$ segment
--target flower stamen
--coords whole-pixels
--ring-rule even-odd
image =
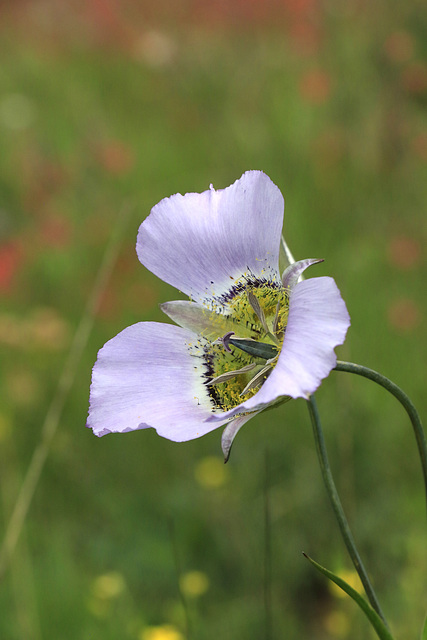
[[[253,293],[250,289],[247,293],[248,299],[249,302],[256,315],[260,321],[263,328],[267,336],[271,338],[274,342],[278,344],[278,341],[275,335],[272,334],[267,324],[267,323],[264,311],[262,308],[258,299]]]
[[[280,312],[281,305],[280,301],[278,301],[276,306],[275,315],[273,323],[273,332],[276,337],[278,333]]]
[[[261,385],[265,380],[268,376],[272,369],[271,364],[268,364],[260,370],[249,382],[240,394],[240,397],[244,396],[247,392]]]
[[[215,384],[219,384],[227,381],[238,375],[246,373],[252,370],[257,366],[255,362],[245,366],[240,369],[232,371],[226,372],[209,381],[208,386],[214,385]]]

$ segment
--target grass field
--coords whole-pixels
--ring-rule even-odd
[[[223,467],[219,430],[191,443],[174,444],[148,430],[97,439],[85,428],[91,368],[103,343],[129,324],[145,320],[164,320],[157,304],[180,296],[139,264],[134,248],[139,224],[159,200],[174,193],[229,186],[247,169],[263,169],[285,194],[285,236],[296,258],[324,257],[315,275],[333,275],[347,304],[353,323],[338,357],[378,369],[406,390],[424,418],[427,413],[426,381],[427,101],[427,12],[422,2],[321,2],[316,0],[179,2],[175,4],[105,0],[62,2],[13,2],[1,9],[0,98],[0,537],[20,534],[0,581],[0,639],[5,640],[260,640],[357,640],[374,637],[356,604],[335,592],[301,555],[303,551],[335,572],[353,578],[352,567],[338,533],[322,482],[304,400],[293,401],[252,420],[238,435],[229,464]],[[332,372],[317,393],[333,470],[352,529],[397,640],[418,639],[427,607],[425,501],[416,446],[407,417],[393,398],[367,380]],[[61,401],[57,386],[65,367],[71,374],[56,428],[47,448],[22,527],[9,527],[10,518],[52,403]],[[74,337],[89,301],[95,301],[97,275],[120,218],[130,211],[109,279],[102,289],[89,338],[75,347]],[[271,546],[271,634],[265,620],[264,583],[266,536]],[[69,350],[83,350],[74,368],[67,365]],[[271,521],[265,534],[265,509],[268,502]]]

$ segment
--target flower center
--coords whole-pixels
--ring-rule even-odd
[[[287,290],[274,283],[251,284],[239,292],[229,301],[225,313],[227,320],[231,321],[234,331],[230,331],[223,337],[209,344],[205,352],[205,360],[208,370],[206,385],[215,408],[226,411],[245,401],[256,393],[271,373],[278,359],[282,345],[288,317],[289,299]]]

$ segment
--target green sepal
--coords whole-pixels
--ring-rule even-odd
[[[304,552],[303,554],[315,568],[338,586],[356,602],[368,618],[371,624],[375,630],[378,636],[382,640],[394,640],[389,630],[381,618],[371,606],[359,593],[340,577],[323,567],[307,555]],[[426,640],[423,636],[421,640]]]

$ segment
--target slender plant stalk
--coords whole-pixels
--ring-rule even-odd
[[[265,538],[264,553],[264,601],[265,623],[265,640],[272,640],[272,601],[271,584],[272,580],[271,553],[271,520],[269,494],[269,458],[268,451],[266,448],[265,455],[264,492],[264,534]]]
[[[413,428],[420,456],[427,500],[427,448],[426,437],[420,417],[415,407],[410,399],[402,389],[390,380],[381,374],[367,367],[360,365],[342,361],[337,361],[335,371],[342,371],[356,374],[368,378],[383,387],[393,395],[402,405],[405,409],[411,421]]]
[[[192,628],[189,608],[189,604],[181,586],[181,582],[182,570],[178,548],[178,542],[177,540],[174,522],[171,517],[168,521],[169,534],[170,538],[176,577],[178,593],[184,615],[185,635],[186,640],[191,640],[192,636]]]
[[[59,423],[65,401],[74,381],[80,359],[88,341],[93,324],[95,314],[110,277],[119,252],[121,238],[133,207],[125,205],[119,213],[115,229],[112,234],[110,242],[106,249],[92,290],[85,309],[75,334],[57,386],[56,392],[48,409],[41,431],[40,440],[34,451],[10,517],[0,549],[0,581],[3,576],[17,544],[27,514]]]
[[[376,595],[358,551],[341,503],[333,478],[328,458],[324,437],[316,402],[313,394],[307,402],[312,423],[314,436],[323,479],[329,497],[339,526],[342,537],[357,572],[363,585],[370,604],[387,626],[387,623],[383,614]]]

